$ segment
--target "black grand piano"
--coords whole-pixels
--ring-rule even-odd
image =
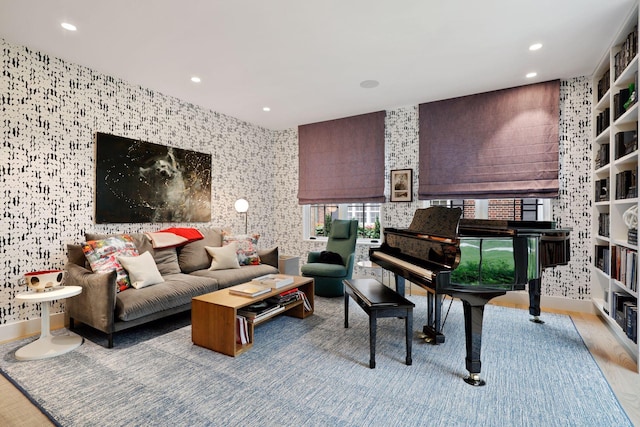
[[[445,294],[463,301],[466,342],[466,368],[470,375],[464,380],[471,385],[480,386],[486,384],[480,377],[481,366],[480,355],[484,307],[488,301],[509,291],[524,290],[528,287],[532,321],[543,323],[539,318],[542,269],[549,267],[567,264],[569,260],[569,229],[557,229],[554,222],[542,221],[526,221],[461,219],[462,209],[436,206],[417,210],[408,229],[384,229],[384,243],[378,248],[369,249],[370,260],[395,274],[396,292],[405,295],[405,279],[427,289],[427,322],[422,331],[436,344],[445,342],[441,327],[442,298]]]

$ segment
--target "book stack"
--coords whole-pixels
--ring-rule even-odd
[[[612,292],[612,316],[619,325],[624,331],[628,338],[637,343],[637,299],[624,292]]]
[[[609,274],[610,268],[610,254],[608,245],[595,245],[595,266],[602,271],[607,274]]]
[[[637,44],[638,40],[637,25],[630,34],[628,34],[624,42],[621,46],[621,50],[615,54],[614,61],[615,76],[614,81],[618,78],[631,62],[637,54],[638,50]]]
[[[610,109],[611,108],[607,107],[597,116],[596,121],[596,132],[598,135],[608,128],[610,124]]]
[[[617,246],[612,246],[611,251],[611,277],[620,282],[631,291],[636,292],[637,290],[637,251],[625,247]]]
[[[248,297],[254,297],[270,292],[271,288],[267,286],[264,286],[258,283],[249,282],[229,288],[229,293],[235,295],[243,296]]]
[[[603,76],[598,82],[597,89],[598,101],[601,100],[610,88],[610,70],[607,70]]]
[[[286,275],[280,274],[269,274],[252,279],[252,282],[273,289],[278,289],[293,283],[294,279],[293,276]]]
[[[635,170],[627,170],[616,174],[616,199],[622,199],[633,198],[637,197],[637,175]]]
[[[285,310],[285,307],[275,303],[265,300],[263,300],[245,307],[243,307],[237,310],[237,314],[244,317],[249,321],[256,323],[266,318],[272,317],[272,316]]]
[[[311,306],[309,302],[305,293],[297,288],[295,288],[281,293],[278,295],[267,299],[267,301],[284,306],[286,306],[294,302],[302,300],[304,307],[305,311],[311,311]]]
[[[597,152],[595,162],[595,168],[598,169],[610,163],[610,159],[609,150],[610,144],[608,143],[603,143]]]
[[[608,213],[601,213],[598,217],[598,234],[599,236],[608,237],[610,236],[610,223],[609,225],[610,214]]]

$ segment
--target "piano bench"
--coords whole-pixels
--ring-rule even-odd
[[[377,319],[388,317],[405,318],[406,356],[406,365],[412,365],[412,346],[413,312],[414,304],[396,292],[374,279],[347,279],[343,281],[345,288],[345,310],[344,327],[348,329],[349,301],[349,296],[366,312],[369,318],[370,355],[369,368],[375,368],[375,352]]]

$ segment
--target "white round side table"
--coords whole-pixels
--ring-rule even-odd
[[[80,294],[82,290],[81,286],[63,286],[50,291],[39,292],[33,291],[17,294],[15,298],[18,300],[33,303],[41,302],[41,335],[37,340],[30,343],[17,350],[15,354],[16,359],[21,360],[34,360],[54,357],[69,352],[78,347],[83,343],[83,338],[75,334],[60,335],[52,336],[50,333],[50,301],[68,298]]]

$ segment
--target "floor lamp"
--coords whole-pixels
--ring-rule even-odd
[[[249,233],[248,232],[248,226],[247,228],[248,220],[248,216],[247,212],[249,207],[249,202],[245,199],[242,198],[237,200],[236,201],[234,206],[236,211],[240,213],[244,213],[245,217],[245,234]]]

